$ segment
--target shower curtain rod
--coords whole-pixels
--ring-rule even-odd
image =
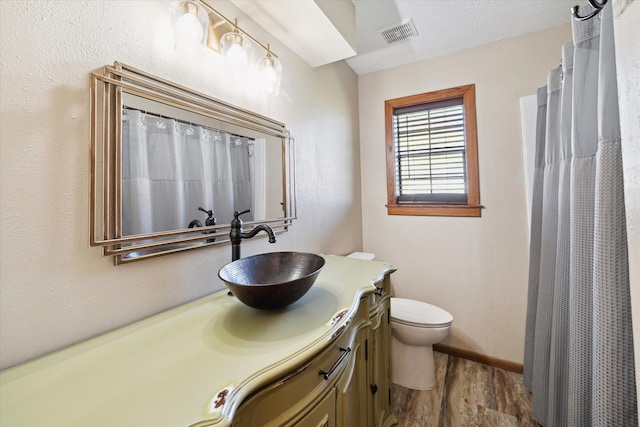
[[[571,9],[571,13],[575,20],[584,21],[595,17],[606,4],[608,0],[603,0],[600,2],[597,0],[588,0],[589,4],[595,9],[592,13],[584,16],[580,16],[578,12],[579,8],[578,4]]]
[[[149,113],[148,111],[133,107],[130,107],[126,105],[121,106],[123,109],[139,111],[147,115],[151,115],[155,117],[171,120],[174,120],[179,123],[186,124],[193,126],[195,123],[184,120],[155,113]],[[246,138],[250,141],[255,141],[255,138],[242,135],[235,134],[230,132],[218,129],[204,125],[196,124],[195,125],[211,131],[228,134],[234,137]]]

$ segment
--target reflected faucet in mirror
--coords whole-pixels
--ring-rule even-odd
[[[214,216],[213,215],[213,211],[211,210],[207,210],[199,206],[198,210],[203,212],[207,214],[207,218],[205,221],[205,225],[208,226],[212,226],[216,225],[216,220]]]
[[[232,249],[232,262],[240,259],[241,255],[240,247],[242,239],[252,238],[261,231],[263,231],[267,233],[269,237],[269,243],[275,243],[276,241],[275,233],[273,232],[272,228],[265,224],[261,224],[254,227],[250,232],[246,233],[243,232],[243,223],[239,216],[250,212],[250,209],[241,212],[235,211],[234,214],[234,218],[231,223],[230,230],[230,238]]]
[[[207,218],[205,221],[205,226],[216,226],[216,220],[213,214],[213,210],[207,210],[199,206],[198,210],[203,212],[207,214]],[[188,228],[201,227],[203,226],[201,220],[195,219],[188,224]],[[213,230],[211,231],[204,231],[203,234],[211,234],[217,231]],[[215,239],[209,239],[208,242],[215,242]]]

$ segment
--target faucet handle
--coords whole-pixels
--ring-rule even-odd
[[[238,219],[240,215],[251,212],[251,209],[247,209],[247,210],[241,212],[235,211],[234,214],[234,218],[237,219]]]
[[[198,210],[203,212],[207,214],[209,218],[213,216],[213,212],[214,211],[205,209],[202,207],[198,207]]]

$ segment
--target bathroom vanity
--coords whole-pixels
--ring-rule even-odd
[[[307,295],[285,309],[274,311],[262,311],[245,306],[225,290],[49,355],[0,372],[0,426],[165,426],[169,427],[184,426],[389,426],[396,422],[390,410],[390,348],[389,275],[396,269],[385,263],[328,255],[323,255],[327,263]]]

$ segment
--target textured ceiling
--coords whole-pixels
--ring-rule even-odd
[[[567,23],[570,21],[570,8],[576,4],[587,3],[577,0],[351,0],[356,8],[357,55],[345,60],[357,74],[364,74],[450,53],[461,50]],[[387,46],[378,30],[397,24],[408,18],[412,18],[419,36]]]

